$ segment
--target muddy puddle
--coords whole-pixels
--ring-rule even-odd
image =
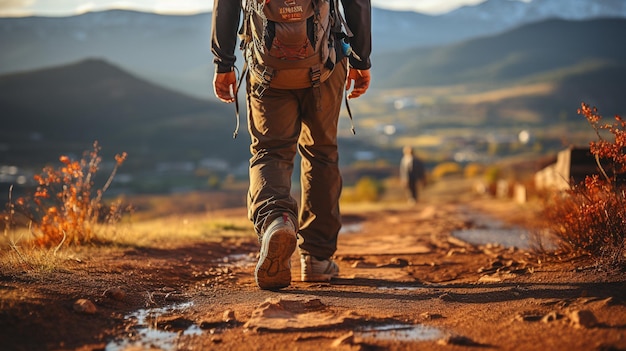
[[[105,351],[149,350],[156,349],[163,351],[174,351],[179,349],[179,342],[183,336],[201,336],[206,333],[212,333],[202,329],[197,325],[186,319],[177,319],[170,316],[183,314],[194,305],[191,301],[160,308],[143,309],[127,315],[126,319],[135,321],[135,325],[129,330],[125,338],[112,341],[105,347]],[[437,340],[442,339],[446,334],[440,328],[418,324],[391,323],[387,324],[366,325],[353,329],[354,343],[372,343],[389,341],[410,343]],[[254,323],[245,324],[253,330],[265,323],[270,323],[274,329],[268,327],[264,329],[278,332],[282,330],[287,332],[297,330],[296,326],[290,327],[284,323],[276,323],[277,316],[267,311]],[[288,311],[282,310],[281,318],[286,313],[294,314],[289,320],[298,320],[298,316],[307,311],[301,311],[298,307],[308,305],[310,301],[293,300],[290,305],[287,301],[279,300],[281,306],[285,304],[292,307]],[[329,318],[315,322],[314,326],[323,329],[340,322],[341,316],[336,316],[336,320]]]
[[[233,254],[226,256],[220,261],[217,262],[219,267],[237,267],[244,268],[256,265],[257,261],[256,253],[243,253],[241,254]]]
[[[349,224],[343,224],[340,230],[340,234],[346,234],[357,233],[361,232],[363,227],[363,223],[351,223]]]
[[[182,314],[193,306],[193,302],[184,302],[160,308],[141,309],[125,316],[125,320],[135,321],[135,325],[129,332],[126,338],[112,341],[106,346],[105,351],[123,351],[136,348],[140,349],[156,347],[160,350],[167,351],[173,351],[178,349],[177,344],[180,337],[186,335],[201,335],[205,332],[197,325],[185,320],[168,320],[167,316],[178,315]],[[254,266],[257,260],[255,255],[247,253],[241,254],[234,254],[226,256],[215,263],[219,267],[247,267]]]
[[[395,324],[389,324],[387,325],[373,326],[360,329],[354,332],[355,342],[395,341],[406,342],[410,342],[429,341],[441,339],[445,335],[443,331],[437,328],[425,325]]]
[[[192,302],[187,302],[161,308],[142,309],[125,316],[129,320],[136,320],[136,325],[130,330],[127,338],[120,340],[115,340],[111,342],[106,346],[105,351],[122,351],[134,348],[158,347],[159,350],[168,351],[172,351],[177,350],[177,342],[180,336],[185,335],[200,335],[204,332],[197,325],[193,324],[189,325],[182,323],[171,330],[165,330],[159,327],[160,319],[164,316],[183,312],[193,306]]]
[[[506,247],[514,247],[527,250],[533,248],[533,243],[531,239],[531,233],[526,230],[519,228],[511,228],[507,229],[503,228],[497,229],[493,228],[491,229],[466,229],[453,232],[452,235],[457,238],[474,245],[484,245],[491,244]]]
[[[524,228],[516,226],[511,226],[499,220],[489,217],[489,216],[466,209],[466,213],[474,224],[474,228],[453,231],[452,236],[474,245],[486,245],[491,244],[508,248],[513,247],[520,249],[527,250],[539,247],[547,249],[554,249],[556,246],[546,235]]]

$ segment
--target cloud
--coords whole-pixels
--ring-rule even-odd
[[[32,0],[0,0],[0,10],[13,9],[17,9],[27,7],[31,5],[36,1]]]
[[[421,12],[434,14],[443,13],[464,5],[473,5],[486,1],[484,0],[450,0],[446,1],[436,0],[372,0],[372,5],[384,8],[398,10],[412,10]]]
[[[92,2],[86,2],[76,6],[76,7],[74,11],[80,14],[92,11],[95,9],[96,6],[97,5]]]
[[[179,0],[174,2],[169,0],[160,0],[155,2],[154,8],[153,8],[155,12],[160,13],[189,13],[201,11],[206,11],[212,8],[212,2],[201,0]]]

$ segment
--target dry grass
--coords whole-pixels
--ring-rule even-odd
[[[243,215],[235,219],[200,211],[189,210],[201,207],[206,211],[206,203],[218,204],[225,199],[223,193],[218,198],[208,199],[203,195],[187,197],[175,196],[168,199],[155,199],[158,204],[141,213],[148,218],[158,218],[137,221],[132,211],[124,211],[121,199],[106,205],[103,196],[126,154],[116,156],[116,165],[104,186],[98,190],[94,188],[94,180],[100,161],[98,144],[94,142],[94,148],[80,160],[73,161],[63,155],[60,159],[61,167],[46,167],[41,174],[35,176],[39,186],[33,195],[13,200],[9,194],[6,213],[2,219],[3,231],[0,241],[0,268],[3,272],[24,269],[43,271],[62,267],[64,262],[74,259],[72,253],[78,250],[103,249],[119,247],[151,247],[174,246],[180,239],[191,240],[221,240],[225,237],[239,237],[253,234],[252,226]],[[189,212],[184,215],[180,210]]]
[[[99,225],[98,232],[98,244],[67,247],[41,247],[33,245],[33,236],[27,228],[10,229],[6,230],[0,239],[0,272],[6,274],[10,272],[17,274],[21,271],[42,272],[54,270],[61,270],[69,262],[79,262],[90,256],[89,252],[93,250],[114,250],[132,247],[161,248],[174,248],[181,243],[216,241],[220,241],[226,238],[256,238],[252,225],[245,217],[245,213],[230,215],[225,215],[218,213],[182,215],[137,221],[128,218],[114,225]]]
[[[155,247],[162,246],[175,246],[177,241],[208,241],[223,240],[223,238],[255,238],[254,230],[252,225],[243,214],[235,217],[208,214],[202,215],[188,215],[176,216],[118,224],[116,233],[107,239],[112,243],[126,245]]]

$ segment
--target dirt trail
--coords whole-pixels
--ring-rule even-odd
[[[506,229],[532,220],[532,207],[507,201],[463,195],[448,185],[446,189],[428,189],[422,201],[415,206],[396,205],[386,208],[352,208],[344,213],[345,224],[336,258],[341,270],[340,277],[329,284],[300,282],[298,256],[293,257],[293,283],[289,288],[276,292],[258,290],[254,284],[253,273],[258,245],[254,238],[227,240],[220,242],[182,242],[158,249],[133,248],[95,251],[88,258],[69,264],[64,270],[37,274],[25,270],[20,276],[0,274],[0,350],[213,350],[461,350],[482,349],[517,350],[626,350],[626,273],[602,273],[584,259],[561,261],[543,258],[524,250],[491,245],[471,245],[451,235],[454,231],[482,228],[492,215]],[[94,303],[95,313],[77,312],[75,304],[81,298]],[[226,213],[232,216],[246,216],[242,208]]]

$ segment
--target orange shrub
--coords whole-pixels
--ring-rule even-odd
[[[626,198],[625,187],[620,182],[626,172],[626,124],[620,116],[615,116],[615,122],[611,124],[601,124],[602,117],[598,113],[596,108],[591,108],[583,103],[579,113],[585,116],[598,135],[599,140],[590,143],[590,151],[596,158],[601,175],[590,175],[580,184],[574,184],[568,192],[556,195],[546,208],[546,218],[550,221],[553,232],[562,239],[561,248],[571,252],[588,253],[601,262],[614,266],[621,264],[625,261],[626,243]],[[612,136],[612,140],[608,140],[603,137],[601,131],[608,131]]]
[[[28,215],[33,222],[33,233],[35,237],[35,244],[44,247],[68,245],[78,245],[90,242],[95,239],[95,226],[102,216],[110,216],[119,210],[118,203],[107,207],[102,204],[102,196],[111,183],[118,168],[126,160],[126,152],[115,156],[116,164],[111,174],[103,187],[94,191],[94,179],[102,159],[97,155],[100,149],[96,141],[91,151],[86,153],[80,161],[72,161],[68,156],[61,156],[59,160],[62,164],[59,168],[45,167],[42,173],[34,176],[38,186],[33,196],[34,212]],[[24,199],[19,199],[16,204],[25,204],[22,208],[25,212],[29,212],[26,206],[29,202]]]

